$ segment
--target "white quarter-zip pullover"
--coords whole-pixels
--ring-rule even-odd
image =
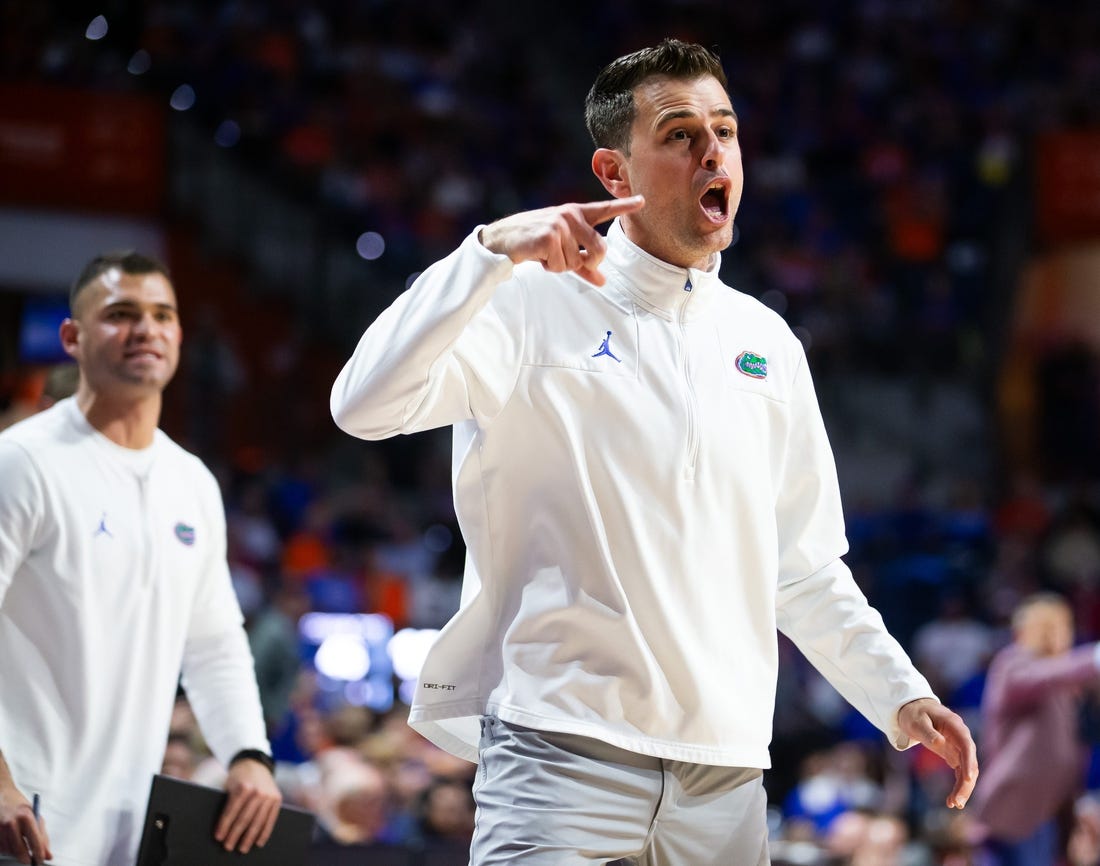
[[[94,430],[71,398],[0,433],[0,747],[24,796],[38,793],[57,866],[113,866],[135,862],[152,776],[161,769],[179,674],[209,746],[223,763],[243,748],[268,749],[250,652],[226,564],[224,511],[216,480],[202,463],[158,430],[149,449],[124,449]]]
[[[521,726],[593,737],[641,754],[705,764],[768,768],[777,668],[777,627],[790,637],[844,696],[901,747],[909,744],[895,724],[901,704],[933,693],[861,593],[840,557],[847,551],[835,467],[801,345],[778,315],[718,280],[719,256],[707,270],[678,268],[659,261],[630,242],[617,221],[609,229],[604,287],[489,252],[473,233],[455,253],[430,268],[370,326],[334,385],[331,404],[337,424],[367,440],[454,424],[453,478],[457,516],[469,549],[461,608],[435,644],[423,668],[409,722],[443,749],[476,761],[479,715],[489,713]]]

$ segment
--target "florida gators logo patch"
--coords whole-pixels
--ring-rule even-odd
[[[195,541],[195,529],[181,522],[175,525],[174,530],[177,539],[186,546],[192,546]]]
[[[752,378],[759,379],[765,379],[767,375],[767,359],[763,356],[750,351],[743,351],[737,356],[735,364],[739,372]]]

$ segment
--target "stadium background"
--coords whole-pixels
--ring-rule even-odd
[[[362,329],[426,265],[448,252],[477,224],[520,209],[605,196],[590,172],[580,106],[590,80],[608,59],[670,35],[714,46],[723,58],[741,125],[746,181],[736,244],[722,257],[725,281],[779,310],[806,345],[838,462],[852,549],[848,559],[865,591],[938,689],[981,732],[977,711],[987,657],[1007,640],[1007,616],[1019,597],[1043,587],[1073,599],[1080,641],[1100,639],[1100,6],[1059,0],[866,0],[548,4],[365,1],[4,2],[0,19],[0,425],[35,410],[58,358],[55,337],[69,282],[87,258],[104,249],[137,247],[167,260],[181,300],[185,359],[168,393],[163,427],[215,469],[225,491],[235,583],[249,622],[285,791],[319,813],[334,840],[422,850],[428,841],[461,850],[468,823],[468,765],[456,764],[403,730],[400,704],[424,645],[455,605],[463,551],[450,502],[448,432],[367,444],[339,434],[327,413],[328,388]],[[944,772],[919,749],[895,755],[784,641],[770,794],[778,858],[844,861],[846,819],[879,820],[883,862],[968,862],[965,819],[941,812]],[[182,772],[217,781],[182,704],[173,750]],[[1085,736],[1100,737],[1086,712]]]

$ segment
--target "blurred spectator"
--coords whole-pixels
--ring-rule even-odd
[[[1082,491],[1075,491],[1054,515],[1043,538],[1038,542],[1037,563],[1044,584],[1065,595],[1073,607],[1077,629],[1085,639],[1094,640],[1100,638],[1100,508]]]
[[[970,804],[985,835],[992,866],[1053,866],[1065,848],[1065,840],[1059,838],[1058,818],[1082,789],[1087,759],[1077,730],[1084,686],[1100,682],[1100,643],[1073,648],[1073,612],[1062,596],[1041,594],[1027,598],[1017,609],[1013,618],[1014,642],[996,655],[990,667],[983,706],[982,751],[982,779]]]
[[[50,367],[46,373],[41,397],[37,405],[40,410],[47,409],[55,403],[75,393],[79,382],[80,373],[78,365],[74,363],[60,363]]]
[[[266,488],[259,478],[248,478],[243,481],[240,489],[227,508],[227,530],[229,554],[235,561],[251,567],[263,575],[278,563],[281,551],[281,541],[271,518],[266,498]]]
[[[909,866],[914,859],[907,855],[909,832],[904,822],[897,817],[868,810],[842,812],[833,822],[826,837],[824,846],[832,864],[843,864],[847,866]]]
[[[944,866],[972,866],[980,862],[980,852],[974,843],[975,834],[972,819],[968,812],[954,813],[947,810],[937,810],[929,815],[927,819],[922,823],[920,836],[927,845],[932,862]]]
[[[361,759],[353,750],[335,749],[325,753],[320,762],[322,768],[320,798],[317,811],[322,840],[336,842],[343,845],[362,845],[382,840],[390,817],[389,794],[385,778],[381,772]]]
[[[282,548],[282,569],[289,580],[299,581],[312,572],[319,572],[331,565],[332,556],[331,547],[331,503],[324,496],[310,503],[305,507],[301,525],[292,530]]]
[[[1100,862],[1100,802],[1093,796],[1083,796],[1075,803],[1073,823],[1067,847],[1067,866],[1097,866]]]
[[[469,783],[458,780],[443,777],[434,779],[421,796],[419,811],[418,831],[423,841],[469,847],[474,828],[475,804]]]
[[[953,702],[953,695],[958,687],[984,669],[994,649],[994,632],[989,626],[975,618],[963,593],[949,590],[943,594],[938,615],[918,628],[914,636],[914,658],[918,666],[944,700]]]
[[[784,802],[784,813],[788,820],[806,820],[812,824],[816,833],[823,837],[829,832],[832,822],[841,815],[854,810],[875,808],[882,799],[882,787],[871,778],[866,754],[860,745],[853,743],[840,743],[828,751],[815,753],[806,759],[801,780]]]
[[[190,738],[182,734],[170,734],[168,740],[161,769],[162,774],[182,780],[191,780],[198,762],[199,758],[195,751]]]
[[[297,683],[301,665],[300,642],[298,631],[298,621],[309,609],[309,597],[301,586],[282,582],[273,593],[269,604],[250,622],[248,631],[264,715],[269,731],[274,731],[283,724],[290,709],[291,696]]]

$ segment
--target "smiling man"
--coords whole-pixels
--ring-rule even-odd
[[[777,628],[788,634],[839,690],[901,748],[923,741],[957,770],[949,805],[962,808],[978,775],[973,740],[960,718],[941,705],[859,590],[841,558],[847,548],[834,465],[801,344],[777,315],[719,279],[720,254],[730,243],[743,185],[737,123],[718,58],[700,46],[670,40],[611,62],[587,97],[586,120],[596,146],[591,167],[613,200],[526,211],[479,228],[450,256],[432,266],[370,326],[332,388],[332,413],[343,430],[368,440],[453,424],[455,504],[468,549],[462,607],[440,636],[425,664],[409,722],[437,744],[480,765],[475,787],[478,815],[471,864],[595,865],[618,859],[654,866],[757,866],[768,861],[762,770],[768,766],[776,683]],[[594,227],[613,219],[605,239]]]
[[[282,798],[274,782],[251,657],[225,559],[224,511],[217,483],[205,466],[158,430],[163,390],[177,370],[181,339],[175,292],[162,265],[142,255],[130,253],[96,257],[75,281],[70,297],[71,315],[60,327],[61,344],[79,365],[77,394],[0,433],[0,764],[0,862],[50,861],[61,866],[110,866],[135,862],[151,780],[162,764],[174,700],[180,676],[208,743],[228,768],[228,800],[215,833],[227,848],[247,851],[269,839]]]

